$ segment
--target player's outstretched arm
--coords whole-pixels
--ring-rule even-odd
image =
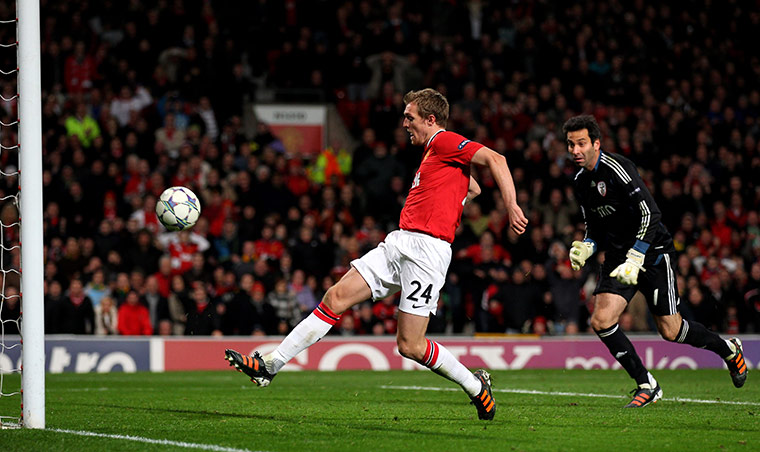
[[[472,162],[484,166],[488,166],[499,188],[509,215],[510,228],[517,234],[524,234],[528,221],[521,208],[517,205],[516,192],[512,176],[504,156],[483,145],[473,156]]]

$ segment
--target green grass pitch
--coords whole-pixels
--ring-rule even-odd
[[[655,374],[664,390],[664,400],[643,409],[622,409],[634,384],[622,370],[529,370],[492,372],[497,410],[494,422],[479,421],[466,395],[456,385],[430,372],[390,371],[284,372],[267,388],[257,388],[242,373],[232,372],[199,372],[83,374],[47,375],[47,430],[0,429],[1,451],[163,451],[167,450],[254,451],[552,451],[625,450],[760,451],[760,388],[752,371],[744,388],[734,389],[726,370],[659,370]],[[0,399],[0,414],[18,414],[19,397]],[[4,392],[18,384],[19,376],[4,376]]]

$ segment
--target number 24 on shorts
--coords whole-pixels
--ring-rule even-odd
[[[407,299],[413,302],[412,308],[416,309],[422,307],[426,304],[428,304],[431,302],[432,294],[432,289],[433,285],[429,284],[419,296],[419,297],[417,295],[422,288],[422,284],[418,280],[414,280],[409,283],[416,288],[407,296]],[[420,298],[424,299],[424,304],[417,305]]]

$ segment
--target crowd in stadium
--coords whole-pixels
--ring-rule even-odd
[[[515,179],[520,204],[530,220],[529,232],[519,237],[508,231],[504,208],[488,171],[474,173],[484,192],[466,207],[454,245],[450,272],[429,331],[436,333],[503,333],[570,334],[586,332],[596,268],[571,271],[567,246],[583,236],[583,219],[573,197],[571,181],[577,170],[568,158],[560,127],[572,114],[594,114],[603,129],[602,149],[632,158],[653,193],[679,251],[678,280],[682,314],[720,332],[760,332],[760,54],[753,41],[760,14],[737,3],[690,2],[688,11],[640,1],[604,0],[569,5],[539,0],[526,2],[337,0],[228,2],[175,0],[155,2],[42,2],[42,56],[46,329],[47,333],[104,334],[285,334],[315,307],[326,289],[347,271],[350,261],[376,246],[396,224],[421,153],[401,127],[404,92],[430,86],[446,94],[451,104],[450,128],[505,155]],[[292,94],[296,100],[333,103],[359,144],[356,149],[325,150],[322,157],[335,165],[316,165],[317,157],[288,152],[265,124],[246,131],[242,109],[264,88]],[[153,211],[157,195],[174,184],[188,186],[201,197],[202,217],[191,231],[165,233]],[[395,334],[396,299],[389,297],[345,314],[334,334]],[[634,299],[621,323],[627,331],[654,331],[643,300]],[[5,79],[0,113],[5,124],[16,120],[15,83]],[[18,317],[13,284],[7,284],[2,319]],[[0,163],[5,174],[15,172],[16,154],[3,150]],[[17,179],[3,176],[0,196],[16,193]],[[6,129],[1,138],[5,149],[12,148],[17,137]],[[7,225],[16,208],[7,202],[0,213]],[[4,68],[15,64],[15,54],[3,53]],[[0,31],[3,42],[14,39],[10,28]],[[15,229],[2,229],[7,242]]]

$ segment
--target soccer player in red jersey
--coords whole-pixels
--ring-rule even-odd
[[[464,204],[480,193],[480,187],[470,175],[471,163],[488,167],[498,185],[509,215],[510,228],[519,235],[524,232],[528,221],[517,203],[513,180],[505,158],[491,149],[445,129],[450,107],[445,96],[431,88],[406,93],[403,125],[409,134],[412,144],[425,146],[422,161],[416,173],[400,218],[400,230],[391,232],[382,243],[362,257],[351,262],[351,268],[325,295],[323,300],[308,317],[298,324],[273,352],[263,356],[257,351],[250,357],[228,349],[224,357],[261,386],[267,386],[282,367],[291,359],[324,336],[338,321],[342,313],[368,298],[378,300],[401,291],[398,319],[397,342],[400,354],[419,363],[462,387],[476,407],[480,419],[493,420],[495,407],[488,373],[484,369],[471,372],[440,344],[425,337],[430,314],[434,313],[451,258],[451,243],[461,219]]]

